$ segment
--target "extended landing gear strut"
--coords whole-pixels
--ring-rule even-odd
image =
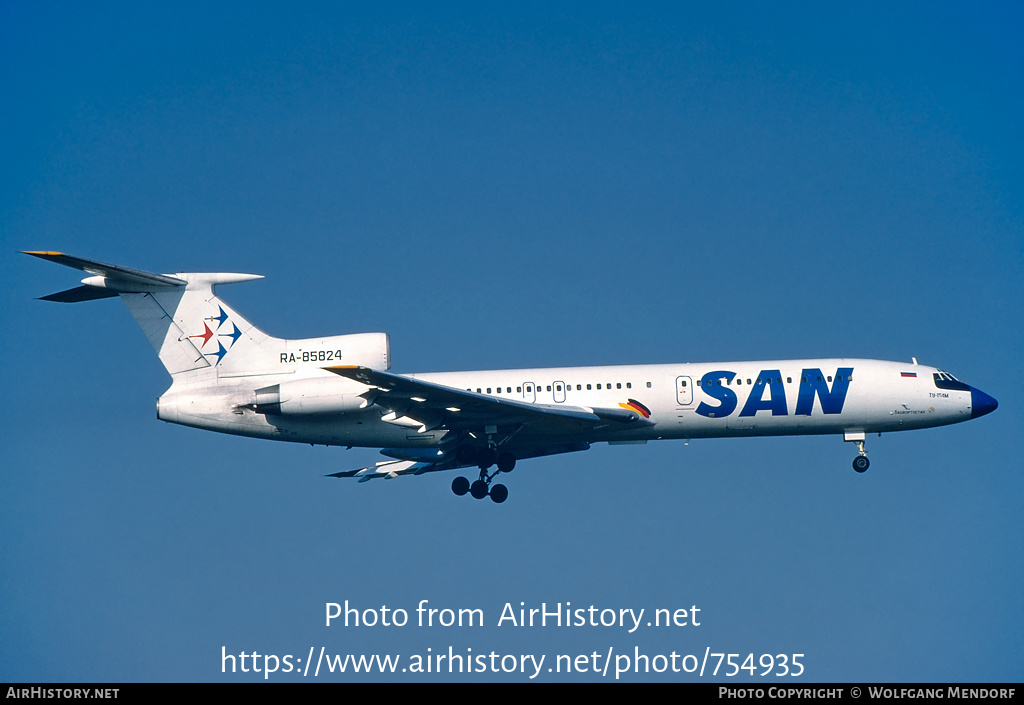
[[[854,458],[852,465],[854,470],[859,473],[863,473],[869,468],[870,462],[866,455],[865,444],[866,433],[862,431],[846,431],[843,435],[843,440],[847,442],[855,442],[858,447],[858,456]]]
[[[857,441],[857,452],[859,455],[853,459],[853,469],[857,470],[857,472],[863,472],[870,466],[871,461],[867,459],[867,451],[864,450],[864,441]]]
[[[468,446],[463,446],[458,449],[458,459],[462,462],[472,462],[474,458],[480,469],[479,478],[470,484],[468,479],[461,476],[454,479],[452,483],[452,490],[455,495],[462,496],[468,492],[473,498],[481,499],[489,495],[493,502],[501,504],[508,498],[508,488],[504,485],[499,483],[491,485],[492,481],[500,472],[511,472],[515,465],[515,456],[508,452],[498,452],[496,448],[490,446],[478,449]],[[495,464],[497,469],[492,473],[487,473],[488,469]]]

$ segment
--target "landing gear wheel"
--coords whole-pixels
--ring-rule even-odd
[[[482,499],[488,495],[488,484],[483,480],[478,480],[473,482],[469,489],[470,494],[477,499]]]
[[[508,489],[502,484],[494,484],[490,490],[490,496],[493,502],[500,504],[506,500],[508,495]]]
[[[506,450],[501,450],[493,442],[489,433],[488,435],[487,446],[472,445],[465,443],[455,449],[455,460],[461,465],[477,465],[480,470],[478,479],[472,482],[464,477],[455,478],[451,485],[453,493],[459,496],[469,494],[477,500],[490,496],[493,502],[499,504],[505,502],[508,496],[508,488],[501,484],[492,484],[492,480],[500,473],[509,472],[514,469],[516,462],[515,454]],[[487,472],[494,465],[498,466],[491,472]]]
[[[869,467],[870,463],[869,459],[865,456],[857,456],[853,461],[853,468],[856,472],[861,473],[865,472]]]
[[[497,454],[493,448],[487,447],[489,448],[482,448],[477,455],[477,464],[481,470],[486,470],[492,466],[496,462]]]
[[[503,452],[497,455],[496,462],[497,468],[499,472],[507,473],[510,472],[514,469],[516,462],[516,457],[511,453],[507,452]]]
[[[460,464],[469,465],[474,464],[477,456],[476,449],[470,445],[462,445],[457,449],[456,458]]]

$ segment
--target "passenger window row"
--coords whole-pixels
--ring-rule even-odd
[[[748,377],[745,382],[749,386],[776,383],[782,383],[782,377],[777,378],[757,378],[754,380]],[[739,386],[743,386],[744,380],[738,377],[732,380],[725,378],[725,385],[730,386],[734,383]],[[705,386],[711,386],[713,385],[722,386],[722,378],[718,378],[714,380],[709,380]],[[844,381],[844,375],[837,375],[835,379],[839,382]],[[828,383],[832,383],[834,377],[828,376],[824,378]],[[808,383],[808,377],[804,376],[801,379],[801,383]],[[786,377],[786,383],[793,383],[793,377]],[[847,375],[845,378],[848,382],[852,381],[852,375]],[[823,376],[817,376],[817,382],[823,382]],[[696,386],[702,386],[702,382],[699,378],[696,382]]]
[[[741,386],[745,384],[749,386],[762,385],[783,382],[783,378],[737,378],[732,379],[720,378],[709,380],[705,383],[700,379],[696,379],[696,386],[723,386],[723,381],[726,386],[736,385]],[[525,385],[526,394],[534,394],[534,386],[537,394],[545,391],[559,393],[573,390],[574,384],[555,383],[546,385]],[[580,391],[598,389],[632,389],[632,382],[620,383],[575,383],[575,390]],[[496,394],[512,394],[514,389],[510,386],[500,387],[475,388],[477,393]],[[826,381],[831,384],[834,378],[830,375],[825,377],[817,376],[817,382]],[[515,393],[523,394],[523,385],[515,387]],[[840,382],[844,381],[844,375],[836,375],[835,381]],[[785,381],[788,385],[793,383],[793,377],[786,377]],[[802,376],[801,383],[808,384],[808,376]],[[852,382],[852,375],[847,375],[845,381]],[[646,382],[646,388],[652,388],[652,382]],[[474,391],[470,387],[466,391]],[[685,380],[681,385],[686,386]]]
[[[576,384],[575,389],[579,391],[596,389],[632,389],[632,382],[620,383],[600,383]],[[495,394],[512,394],[512,386],[500,387],[475,388],[477,393]],[[546,385],[546,391],[553,391],[558,392],[569,391],[573,389],[573,384],[556,383]],[[526,394],[533,394],[535,386],[537,394],[544,391],[544,385],[526,385]],[[523,393],[523,385],[515,388],[516,393]],[[647,382],[647,387],[651,388],[651,383]],[[466,391],[474,391],[470,387]]]

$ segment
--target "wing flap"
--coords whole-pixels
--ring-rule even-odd
[[[349,478],[355,477],[360,482],[364,482],[377,478],[393,479],[402,475],[411,474],[422,474],[439,468],[436,463],[428,463],[411,460],[387,460],[378,462],[371,466],[355,470],[329,474],[328,477]]]

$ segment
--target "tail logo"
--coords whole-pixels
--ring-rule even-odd
[[[200,350],[204,356],[217,358],[214,366],[219,364],[227,353],[242,335],[240,331],[234,323],[230,322],[227,314],[219,305],[219,315],[204,319],[204,331],[199,334],[189,336],[189,338],[199,338],[203,340]],[[218,350],[214,352],[203,352],[205,347],[215,335],[217,339]],[[232,332],[220,332],[221,328],[228,322]],[[227,338],[231,340],[226,348],[220,338]],[[216,320],[217,325],[215,330],[211,330],[210,324]]]

